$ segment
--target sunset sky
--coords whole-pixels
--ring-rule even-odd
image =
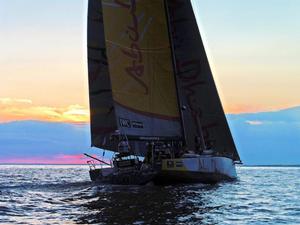
[[[87,0],[0,0],[0,80],[0,163],[85,163],[87,159],[82,156],[83,152],[99,155],[99,150],[90,148],[89,126],[83,122],[89,122],[86,41]],[[194,8],[215,79],[226,113],[234,113],[271,111],[300,105],[300,68],[299,64],[300,46],[300,0],[270,0],[266,1],[256,0],[193,0]],[[229,121],[234,138],[244,163],[280,163],[293,164],[298,163],[299,129],[299,108],[293,111],[279,112],[272,116],[268,114],[238,115]],[[287,159],[282,159],[281,150],[287,146],[289,153]],[[262,152],[267,155],[272,151],[273,158],[261,157]],[[44,123],[49,121],[58,123]],[[72,122],[66,124],[60,122]]]
[[[67,121],[80,122],[88,120],[87,64],[86,55],[86,23],[87,1],[83,0],[0,0],[0,74],[1,78],[0,87],[0,122],[16,120],[31,119],[54,121]],[[215,78],[226,113],[252,112],[279,109],[292,106],[300,105],[300,69],[299,64],[300,44],[300,0],[272,0],[268,1],[254,0],[225,0],[193,0],[194,7]]]

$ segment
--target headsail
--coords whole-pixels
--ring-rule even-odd
[[[90,110],[91,134],[92,146],[113,150],[115,147],[110,141],[110,137],[111,133],[118,129],[117,123],[115,117],[115,113],[114,109],[108,65],[106,54],[102,8],[101,0],[89,0],[88,13],[88,61],[89,83]]]
[[[225,154],[235,160],[240,160],[239,156],[229,129],[217,90],[215,85],[210,67],[199,31],[190,0],[168,0],[169,13],[173,44],[176,61],[178,91],[179,91],[181,104],[187,108],[182,112],[185,130],[187,134],[186,139],[187,145],[189,149],[195,149],[195,137],[203,135],[206,145],[213,148],[221,154]]]

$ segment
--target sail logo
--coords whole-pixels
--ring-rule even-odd
[[[143,123],[138,121],[132,121],[132,127],[135,128],[144,128]]]
[[[131,60],[131,65],[130,65],[125,68],[126,74],[130,76],[132,78],[141,86],[144,91],[145,96],[146,94],[147,96],[149,92],[148,87],[145,82],[141,79],[144,75],[144,68],[143,57],[141,49],[139,43],[141,38],[140,37],[138,22],[137,9],[137,4],[136,0],[131,0],[130,3],[121,1],[122,0],[115,0],[115,3],[119,5],[119,6],[128,10],[131,17],[132,23],[127,26],[126,33],[131,43],[128,47],[121,49],[122,53],[126,56]]]
[[[124,127],[131,128],[131,123],[129,119],[119,118],[119,122],[121,127]]]

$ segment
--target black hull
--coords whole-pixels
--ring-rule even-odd
[[[92,181],[96,181],[102,177],[101,173],[101,169],[94,169],[89,171],[90,178]]]
[[[106,176],[102,176],[101,169],[93,169],[95,170],[90,170],[90,177],[92,181],[96,182],[109,184],[124,185],[144,185],[148,183],[153,181],[157,173],[152,171],[146,172],[137,171],[133,172],[123,173],[111,174]]]
[[[101,169],[97,169],[93,170],[90,170],[90,177],[92,181],[101,183],[123,185],[144,185],[150,182],[154,182],[154,184],[159,185],[164,185],[186,183],[199,183],[214,184],[223,181],[231,181],[235,180],[235,179],[220,173],[207,173],[184,171],[162,171],[158,173],[153,172],[151,173],[143,173],[139,172],[131,173],[127,173],[113,174],[106,176],[102,176]]]

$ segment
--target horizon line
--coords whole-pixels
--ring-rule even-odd
[[[0,163],[0,166],[8,165],[12,166],[16,165],[20,166],[24,165],[25,166],[31,166],[38,165],[42,166],[45,165],[52,166],[50,165],[57,166],[87,166],[88,168],[88,164],[56,164],[50,163],[52,164],[42,163]],[[244,165],[238,165],[238,167],[300,167],[300,164],[252,164],[246,165],[242,164]],[[100,166],[99,164],[98,166]]]

